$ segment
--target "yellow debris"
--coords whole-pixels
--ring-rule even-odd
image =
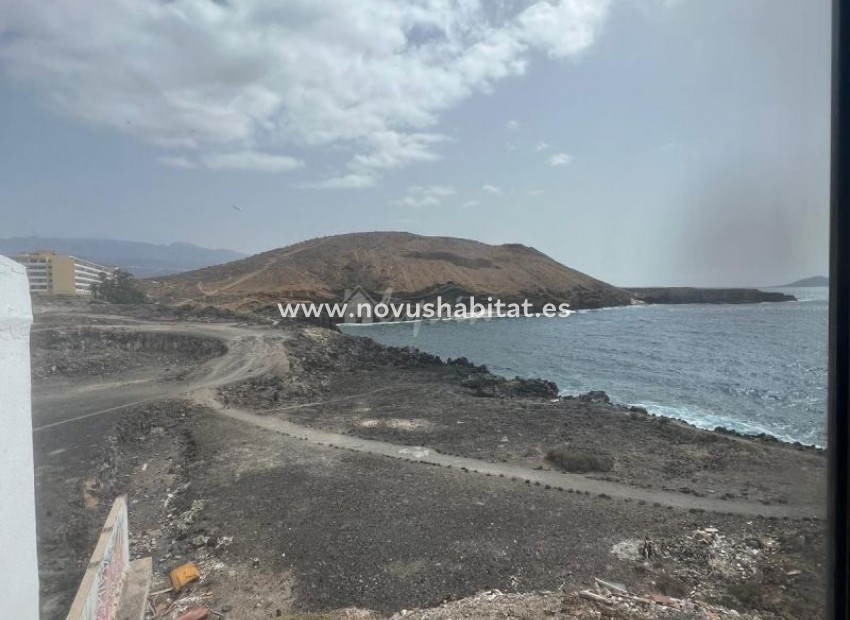
[[[200,574],[197,567],[194,563],[190,562],[173,569],[170,573],[170,579],[174,590],[177,591],[181,590],[184,586],[200,578]]]

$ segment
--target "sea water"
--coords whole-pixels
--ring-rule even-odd
[[[394,346],[412,346],[445,358],[465,357],[503,376],[539,377],[555,381],[564,395],[604,389],[617,402],[642,406],[655,414],[681,419],[704,428],[724,427],[745,433],[767,433],[784,440],[826,446],[828,297],[826,288],[770,289],[793,294],[800,301],[736,305],[649,305],[582,311],[565,318],[500,319],[341,326],[345,332],[370,337],[381,343]]]

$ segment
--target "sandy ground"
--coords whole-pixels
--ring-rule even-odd
[[[587,400],[550,403],[546,398],[480,398],[460,383],[473,369],[464,363],[445,366],[411,352],[394,352],[323,330],[226,324],[213,317],[187,323],[184,316],[151,316],[140,310],[121,318],[74,307],[39,315],[35,328],[61,329],[83,325],[220,338],[228,352],[195,362],[176,345],[169,372],[129,365],[125,374],[66,376],[37,382],[34,415],[43,618],[63,618],[112,496],[128,493],[134,555],[152,555],[159,585],[171,567],[191,558],[201,566],[204,579],[162,618],[199,601],[226,612],[230,618],[270,618],[312,613],[335,617],[382,617],[456,601],[414,617],[538,617],[541,610],[563,617],[598,617],[605,605],[576,596],[597,577],[624,585],[635,596],[688,597],[763,617],[812,618],[822,617],[823,525],[819,518],[824,475],[822,454],[789,446],[709,433]],[[581,476],[560,473],[543,457],[551,447],[572,446],[613,455],[613,469]],[[411,446],[479,461],[482,471],[429,464]],[[370,453],[369,444],[318,441],[318,430],[353,440],[372,438],[398,448],[393,456]],[[295,424],[307,440],[255,420]],[[523,475],[502,477],[483,466],[509,466]],[[637,548],[649,536],[657,555],[641,558]],[[535,484],[536,476],[563,476],[563,485]],[[621,496],[581,489],[632,489]],[[164,611],[169,605],[166,592],[153,601]],[[499,591],[489,599],[475,598],[482,591]],[[639,500],[645,491],[662,502]]]

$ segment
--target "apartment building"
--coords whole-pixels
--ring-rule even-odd
[[[35,294],[58,295],[90,295],[90,285],[100,281],[101,273],[111,278],[114,269],[72,256],[60,254],[52,251],[37,251],[18,254],[12,258],[26,267],[31,293]]]

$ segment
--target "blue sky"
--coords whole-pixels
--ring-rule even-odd
[[[0,9],[0,190],[1,235],[90,236],[157,242],[182,241],[255,253],[312,237],[355,231],[398,230],[531,245],[573,267],[620,285],[763,285],[827,271],[830,3],[826,0],[592,0],[416,1],[350,0],[346,2],[201,0],[88,2],[7,0]]]

